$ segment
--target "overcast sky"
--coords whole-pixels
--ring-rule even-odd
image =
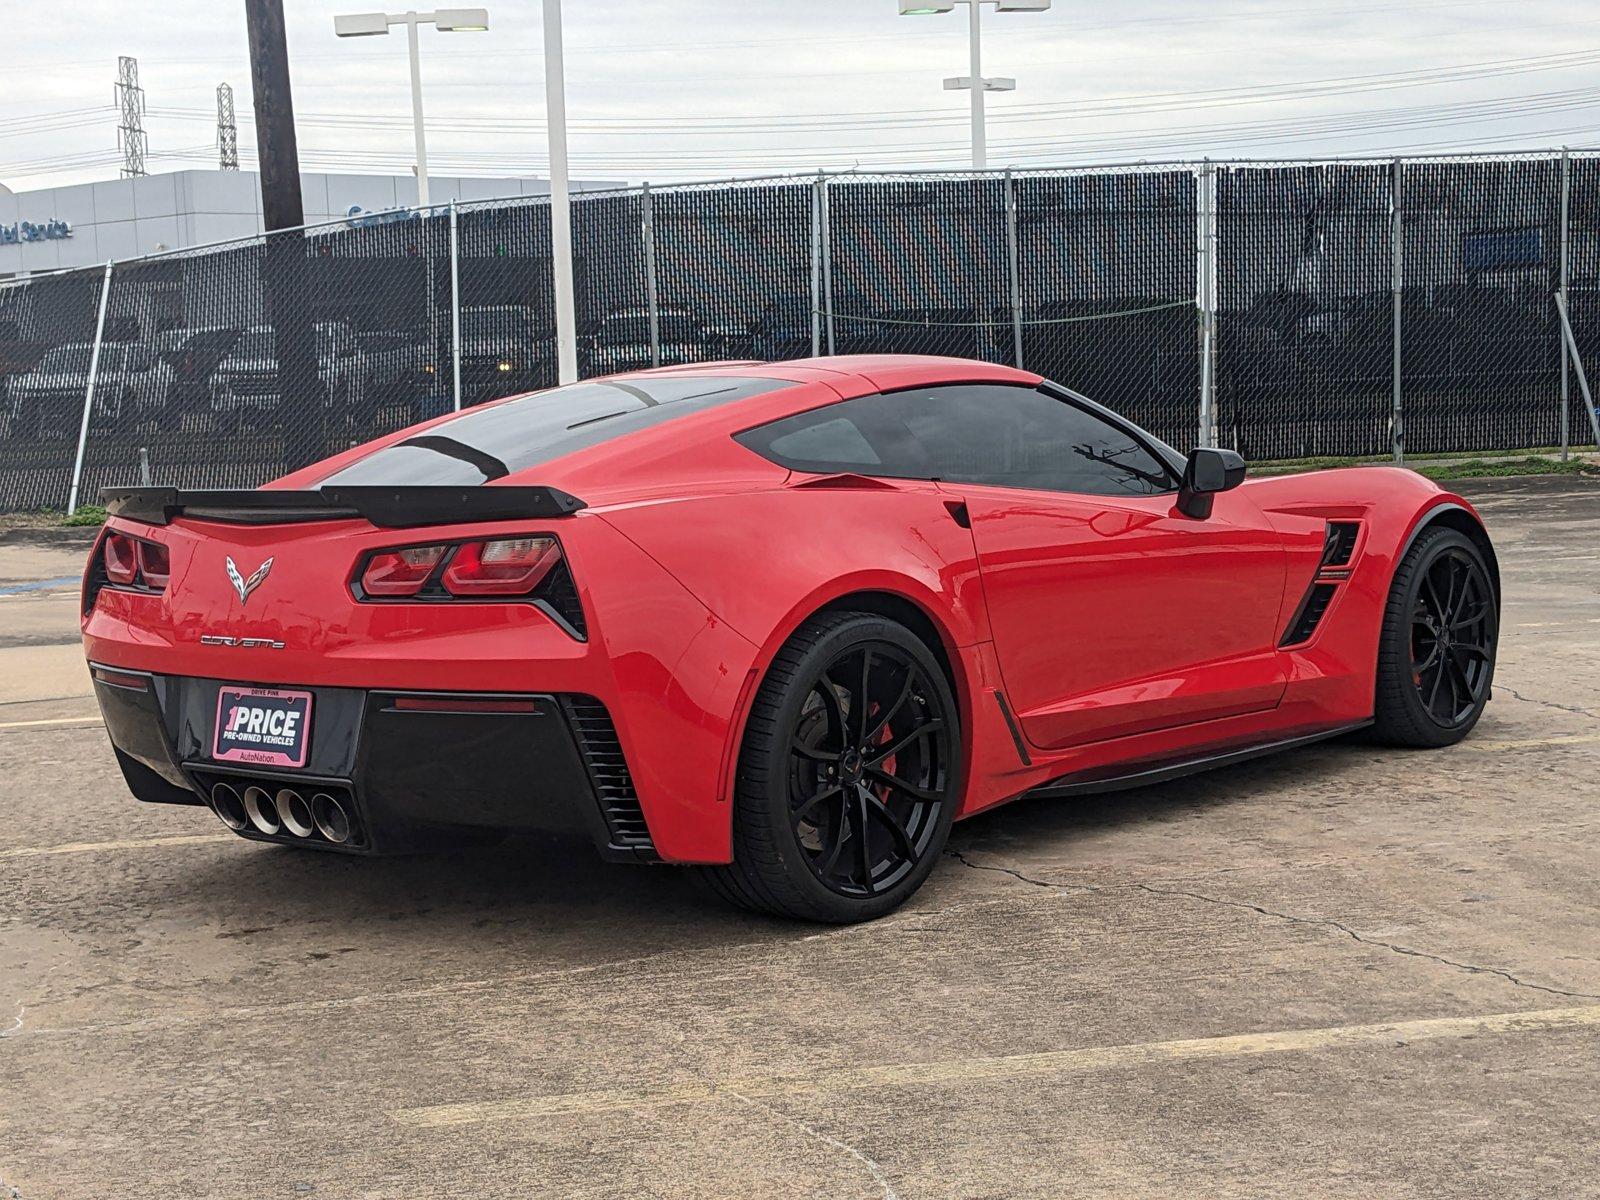
[[[990,165],[1079,164],[1203,157],[1276,157],[1600,145],[1600,5],[1576,0],[1059,0],[1044,14],[984,14],[985,74],[1016,76],[1018,91],[990,97]],[[833,167],[961,166],[968,161],[965,94],[941,90],[941,77],[967,73],[965,15],[898,17],[894,0],[566,0],[568,96],[574,173],[590,179],[704,179]],[[241,0],[56,0],[12,14],[0,52],[0,180],[17,191],[115,177],[119,163],[112,93],[118,54],[136,56],[145,93],[151,173],[215,165],[215,85],[234,86],[244,166],[255,159],[249,71]],[[490,33],[423,33],[423,66],[432,166],[438,174],[541,175],[545,165],[539,0],[490,0]],[[333,13],[364,10],[360,0],[286,0],[291,66],[304,169],[408,173],[412,158],[404,35],[337,41]]]

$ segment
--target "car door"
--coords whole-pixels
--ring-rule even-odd
[[[1276,645],[1287,557],[1273,528],[1243,489],[1217,495],[1211,518],[1197,521],[1174,511],[1177,482],[1172,465],[1131,428],[1054,390],[999,384],[962,384],[904,390],[880,398],[920,445],[941,485],[965,502],[978,558],[998,663],[1008,698],[1030,743],[1054,749],[1273,708],[1284,692],[1287,666]]]

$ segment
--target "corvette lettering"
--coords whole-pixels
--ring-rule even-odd
[[[280,649],[286,648],[284,642],[268,638],[238,638],[221,635],[202,635],[199,640],[204,645],[224,646],[246,648],[257,648]]]

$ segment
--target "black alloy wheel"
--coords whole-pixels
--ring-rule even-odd
[[[870,897],[893,886],[913,870],[927,852],[950,796],[951,731],[927,672],[905,649],[887,642],[869,641],[842,651],[813,678],[791,734],[789,770],[790,825],[809,867],[824,886],[844,896]]]
[[[1480,560],[1454,546],[1439,553],[1422,572],[1412,616],[1411,629],[1412,682],[1428,713],[1441,727],[1454,728],[1472,717],[1488,690],[1494,651],[1493,594]]]
[[[1375,702],[1374,732],[1380,740],[1398,745],[1438,748],[1461,740],[1477,722],[1491,694],[1498,635],[1499,595],[1482,551],[1465,533],[1436,525],[1425,530],[1408,551],[1394,574],[1381,635]]]
[[[919,887],[939,857],[960,797],[960,723],[946,671],[918,636],[894,621],[868,613],[830,613],[808,621],[779,653],[759,690],[746,728],[734,813],[734,863],[706,869],[713,888],[727,900],[779,915],[841,923],[870,919],[890,912]]]

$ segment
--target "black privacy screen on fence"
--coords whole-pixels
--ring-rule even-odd
[[[1600,159],[1590,153],[1377,161],[827,176],[580,193],[571,205],[579,376],[719,359],[787,359],[825,353],[933,353],[1024,366],[1108,404],[1180,448],[1194,444],[1202,412],[1211,412],[1215,440],[1255,459],[1499,450],[1561,443],[1563,390],[1573,444],[1593,439],[1575,373],[1565,362],[1554,294],[1565,284],[1576,341],[1591,368],[1600,363]],[[93,500],[100,486],[141,481],[184,486],[253,486],[372,437],[454,410],[555,384],[557,369],[549,203],[543,196],[380,214],[259,238],[0,283],[0,510],[55,508]],[[1212,313],[1215,342],[1201,338]]]
[[[815,188],[809,184],[784,183],[733,187],[693,187],[654,190],[650,195],[651,240],[658,307],[657,338],[662,365],[716,359],[788,359],[812,355],[813,277],[812,229]],[[622,328],[602,333],[595,348],[596,374],[630,341]]]
[[[86,393],[105,269],[101,268],[54,275],[0,288],[0,468],[0,511],[66,507]]]
[[[1402,391],[1407,449],[1418,451],[1554,445],[1559,439],[1560,327],[1553,296],[1559,285],[1562,167],[1558,159],[1463,162],[1408,162],[1400,167],[1403,267],[1401,298]]]
[[[1253,459],[1383,453],[1389,449],[1392,362],[1389,167],[1380,165],[1325,165],[1217,169],[1218,250],[1216,383],[1218,440]]]
[[[828,278],[823,307],[831,319],[833,353],[872,352],[944,355],[1010,363],[1013,356],[1004,182],[997,177],[941,177],[831,181],[824,196]]]
[[[1115,409],[1173,445],[1193,444],[1200,382],[1196,299],[1196,178],[1191,172],[1163,172],[1025,177],[1016,180],[1023,365]]]

